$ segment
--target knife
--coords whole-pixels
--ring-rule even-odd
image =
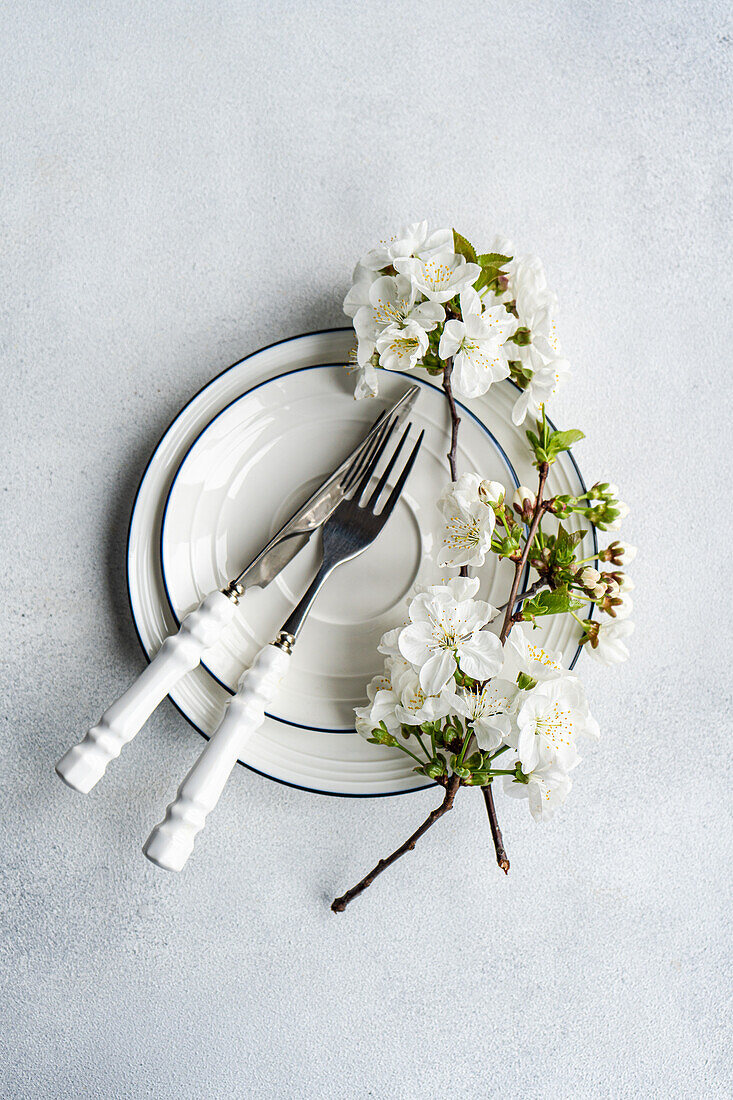
[[[240,598],[249,587],[265,587],[305,545],[314,531],[323,525],[343,499],[345,474],[356,464],[366,463],[390,427],[399,427],[414,404],[420,387],[412,385],[390,409],[380,415],[356,448],[293,515],[244,569],[220,591],[212,592],[198,607],[184,618],[177,633],[166,638],[155,657],[123,695],[109,707],[80,743],[68,750],[56,765],[56,772],[69,786],[82,793],[88,793],[104,774],[108,765],[136,735],[159,704],[185,674],[198,666],[205,651],[215,644],[233,617]]]

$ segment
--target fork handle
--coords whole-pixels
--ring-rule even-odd
[[[72,788],[82,793],[88,793],[103,775],[110,761],[118,757],[123,747],[133,739],[159,704],[185,674],[198,666],[204,651],[215,643],[235,613],[235,603],[220,591],[209,594],[197,610],[185,617],[177,634],[166,638],[156,656],[123,695],[106,710],[98,724],[92,727],[81,742],[66,752],[56,765],[57,774]]]
[[[166,870],[180,871],[192,852],[196,836],[204,826],[207,816],[216,805],[228,778],[246,743],[264,721],[266,707],[289,667],[290,653],[274,643],[264,647],[240,679],[237,693],[229,703],[222,721],[178,789],[175,799],[168,807],[163,821],[153,829],[143,848],[144,854],[154,863]]]

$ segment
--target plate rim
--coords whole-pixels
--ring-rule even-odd
[[[160,570],[165,594],[171,615],[177,627],[182,624],[173,605],[166,574],[163,546],[168,510],[174,488],[185,464],[193,449],[215,422],[235,405],[263,387],[290,376],[310,371],[329,369],[343,370],[346,364],[324,363],[294,368],[257,383],[233,399],[209,420],[188,447],[171,481],[163,508],[159,541]],[[471,418],[490,439],[504,462],[517,489],[520,484],[518,475],[504,448],[487,425],[483,423],[475,413],[460,402],[455,401],[462,414]],[[358,731],[353,727],[326,728],[293,721],[265,711],[266,717],[293,728],[309,730],[317,733],[354,734]],[[200,663],[213,679],[232,697],[237,693],[231,687],[218,677],[211,667],[202,660]],[[441,394],[441,388],[426,379],[418,378],[417,383]],[[390,374],[403,377],[408,384],[415,379],[403,371],[391,371]]]
[[[131,582],[131,536],[138,503],[153,462],[168,434],[190,406],[209,388],[230,372],[255,356],[274,348],[309,337],[352,332],[352,326],[338,325],[299,333],[264,344],[230,364],[204,383],[175,414],[166,426],[155,443],[145,464],[133,497],[125,544],[125,562],[127,601],[136,637],[148,665],[153,658],[149,655],[138,626],[132,599]],[[323,790],[271,775],[252,765],[238,759],[237,763],[249,771],[287,787],[332,798],[384,798],[410,794],[438,786],[433,782],[398,790],[373,792],[337,791]],[[169,694],[168,699],[184,720],[190,726],[208,742],[211,736],[199,727]],[[567,454],[584,491],[587,487],[581,471],[570,448]],[[597,532],[594,525],[590,523],[590,532],[594,553],[597,560],[598,548]],[[583,647],[579,646],[568,668],[573,670]],[[510,379],[504,380],[519,392],[520,388]],[[596,606],[592,603],[589,607],[589,619],[593,614]],[[548,422],[554,431],[555,425],[548,416]]]

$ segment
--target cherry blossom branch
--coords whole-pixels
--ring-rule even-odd
[[[444,361],[443,372],[443,388],[448,402],[451,419],[451,440],[450,449],[447,455],[451,474],[451,478],[454,483],[458,479],[456,458],[458,437],[458,430],[460,422],[453,394],[451,379],[453,368],[453,358],[451,357]]]
[[[505,874],[508,874],[510,867],[510,862],[508,858],[504,847],[502,834],[499,826],[494,803],[492,790],[491,786],[483,786],[482,791],[490,824],[496,854],[497,864],[503,870]]]
[[[456,457],[457,453],[458,433],[460,422],[452,389],[451,379],[453,368],[453,358],[449,357],[444,363],[443,370],[443,389],[446,396],[450,412],[451,422],[451,440],[450,449],[447,455],[452,481],[456,482],[458,478]],[[468,566],[460,566],[459,576],[468,577]]]
[[[445,361],[443,371],[443,388],[448,402],[451,418],[451,444],[448,457],[452,481],[457,481],[457,465],[456,461],[458,430],[460,422],[453,394],[451,381],[453,362],[452,357]],[[482,789],[490,824],[498,866],[508,875],[510,863],[505,850],[501,831],[499,826],[491,786]],[[515,582],[508,606],[511,610],[516,602],[520,573],[515,573]],[[458,574],[464,577],[468,576],[468,567],[462,566]],[[502,645],[505,637],[501,637]]]
[[[460,784],[459,776],[453,775],[445,780],[445,793],[442,803],[431,812],[422,824],[404,843],[385,859],[380,860],[372,870],[355,886],[333,901],[330,909],[334,912],[342,912],[351,901],[360,894],[389,866],[408,852],[414,849],[416,843],[437,821],[441,817],[452,808],[455,796]]]
[[[542,516],[547,509],[547,502],[543,501],[544,490],[549,471],[549,464],[545,462],[540,464],[538,486],[534,509],[530,527],[521,556],[515,563],[515,572],[511,591],[506,607],[505,617],[500,634],[500,640],[503,646],[514,623],[514,608],[517,598],[521,576],[529,556],[530,550],[539,526]]]
[[[522,592],[517,594],[515,598],[515,604],[522,602],[529,599],[537,593],[537,592],[548,583],[544,580],[537,580],[527,589]],[[510,601],[507,601],[496,609],[500,612],[505,612],[510,605]]]

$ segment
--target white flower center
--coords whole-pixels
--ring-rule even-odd
[[[460,549],[465,547],[478,545],[480,541],[480,534],[477,520],[470,523],[462,517],[454,516],[449,521],[447,525],[448,534],[444,539],[445,544],[451,549]]]
[[[444,289],[449,286],[453,273],[452,269],[444,263],[438,264],[435,260],[431,259],[424,264],[424,278],[427,285],[434,291]]]
[[[535,719],[535,735],[544,737],[558,749],[563,745],[570,745],[573,734],[572,710],[568,709],[563,709],[559,703],[555,703],[549,711]]]
[[[380,297],[373,309],[374,318],[377,323],[384,326],[394,323],[401,324],[409,314],[410,310],[410,305],[406,299],[392,300],[386,301]]]

